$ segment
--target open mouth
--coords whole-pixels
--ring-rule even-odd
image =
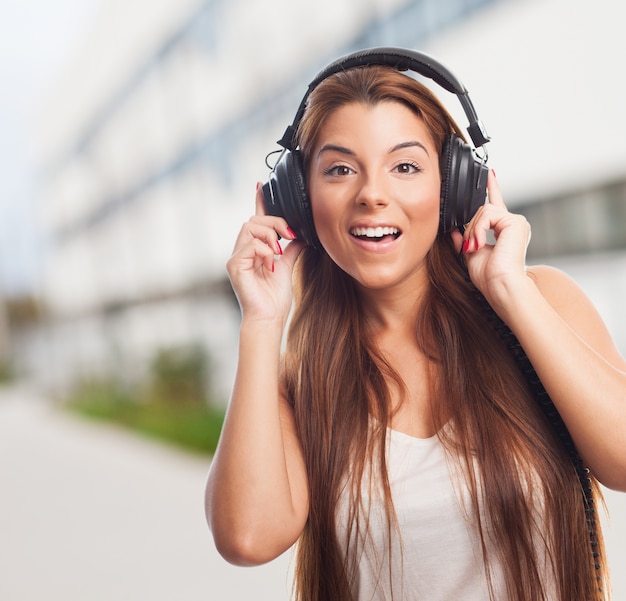
[[[401,233],[398,228],[390,226],[378,227],[355,227],[350,230],[350,234],[355,237],[364,240],[379,242],[390,238],[397,239]]]

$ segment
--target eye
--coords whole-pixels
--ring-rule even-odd
[[[416,163],[412,162],[402,162],[394,167],[394,171],[401,174],[411,174],[419,172],[423,169]]]
[[[323,171],[324,175],[333,176],[337,177],[346,176],[354,173],[354,171],[349,167],[345,165],[339,164],[341,165],[335,165],[324,169]]]

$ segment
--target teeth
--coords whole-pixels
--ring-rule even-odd
[[[388,235],[395,235],[399,233],[398,229],[394,227],[379,227],[381,226],[375,228],[371,227],[366,228],[364,227],[356,227],[351,230],[352,235],[359,236],[365,236],[369,238],[379,238]]]

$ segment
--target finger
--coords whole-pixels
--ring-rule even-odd
[[[491,223],[490,221],[489,212],[486,207],[481,207],[470,223],[465,235],[466,243],[462,249],[466,252],[473,252],[483,247],[486,242],[486,232],[490,227]]]
[[[464,239],[462,248],[463,252],[472,252],[478,250],[487,244],[487,232],[492,229],[495,223],[506,210],[490,204],[481,206],[465,229],[464,235]]]
[[[453,230],[451,233],[453,244],[457,254],[461,252],[463,246],[464,240],[463,234],[458,230]]]
[[[484,218],[484,214],[488,207],[488,203],[480,207],[473,216],[471,220],[464,226],[463,231],[460,250],[465,253],[477,250],[479,246],[479,234]],[[455,241],[455,237],[453,235],[453,241]]]
[[[495,171],[491,169],[488,175],[487,188],[488,198],[489,204],[496,206],[505,207],[500,188],[496,176]]]
[[[275,255],[271,248],[260,239],[252,238],[247,244],[237,248],[227,263],[227,270],[232,281],[236,276],[239,271],[245,271],[263,266],[267,271],[274,271],[274,261]]]
[[[267,215],[267,212],[265,206],[263,195],[262,186],[262,182],[257,182],[256,187],[256,193],[255,202],[256,206],[255,215],[259,216],[263,216]]]
[[[285,249],[283,256],[280,257],[280,263],[286,263],[290,269],[293,269],[293,266],[297,258],[302,251],[307,246],[305,242],[294,241],[289,243]]]
[[[268,271],[274,272],[275,268],[275,255],[279,254],[271,246],[264,244],[262,240],[258,239],[254,239],[251,246],[254,255],[257,260],[260,260],[265,269]]]
[[[257,236],[256,232],[260,232],[264,229],[268,230],[267,235],[271,232],[272,240],[279,240],[282,238],[289,241],[298,239],[296,233],[290,228],[285,220],[281,217],[265,215],[253,215],[250,219],[244,226],[242,230],[242,235],[247,232]],[[257,237],[263,237],[261,234]],[[277,254],[281,254],[279,251]]]
[[[270,217],[271,221],[271,226],[278,235],[278,238],[284,238],[288,240],[295,240],[297,237],[296,233],[290,228],[285,219],[281,217],[271,216],[267,213],[263,192],[263,186],[262,182],[257,182],[256,195],[255,199],[256,205],[255,217]]]
[[[271,249],[275,255],[281,255],[283,251],[278,239],[278,234],[276,230],[276,218],[269,219],[265,217],[261,218],[255,216],[245,223],[236,242],[235,249],[245,245],[252,239],[261,241]]]

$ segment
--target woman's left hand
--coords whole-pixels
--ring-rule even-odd
[[[462,252],[471,279],[474,284],[492,304],[498,304],[519,285],[524,285],[528,283],[525,271],[525,257],[531,234],[530,226],[526,218],[521,215],[510,213],[505,206],[494,171],[490,170],[487,187],[489,202],[481,207],[467,225],[463,235],[458,231],[453,233],[453,239],[458,252]],[[488,243],[487,235],[489,230],[493,231],[495,244]]]
[[[504,205],[495,176],[491,171],[488,182],[489,203],[480,208],[467,226],[463,235],[459,231],[452,234],[457,251],[462,252],[472,281],[517,338],[564,421],[585,464],[599,481],[609,488],[626,491],[626,452],[624,444],[626,433],[626,365],[600,316],[586,296],[574,281],[558,270],[544,266],[526,269],[524,262],[530,235],[530,226],[523,216],[510,213]],[[487,231],[491,229],[495,236],[495,244],[487,244]]]

